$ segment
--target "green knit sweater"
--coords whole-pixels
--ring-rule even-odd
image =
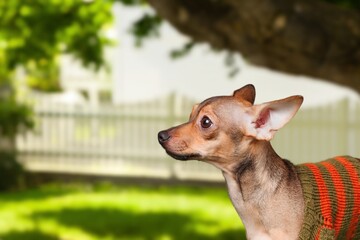
[[[304,222],[299,237],[300,240],[308,240],[319,239],[323,240],[338,239],[349,239],[360,240],[360,160],[349,156],[340,156],[317,163],[309,163],[296,166],[297,172],[301,182],[302,186],[305,203],[305,213]]]

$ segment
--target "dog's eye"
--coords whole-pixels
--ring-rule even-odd
[[[201,124],[202,128],[208,128],[213,124],[211,120],[206,116],[204,116],[201,120]]]

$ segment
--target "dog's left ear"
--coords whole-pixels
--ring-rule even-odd
[[[246,123],[245,129],[246,129],[245,135],[251,136],[259,140],[265,140],[270,141],[274,136],[276,131],[283,127],[287,123],[290,121],[297,112],[301,105],[303,101],[303,96],[292,96],[287,98],[257,105],[251,107],[249,112],[250,116],[251,122]]]
[[[234,97],[240,100],[244,100],[252,104],[254,104],[256,92],[255,91],[255,87],[251,84],[249,84],[245,86],[235,91],[234,90],[233,97]]]

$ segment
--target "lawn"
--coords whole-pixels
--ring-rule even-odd
[[[95,240],[186,240],[245,239],[244,229],[237,215],[230,202],[225,189],[185,187],[143,187],[115,186],[104,183],[95,185],[73,184],[62,185],[56,184],[48,185],[35,189],[10,193],[0,193],[0,240]]]

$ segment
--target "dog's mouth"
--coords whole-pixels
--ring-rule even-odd
[[[178,160],[184,161],[194,159],[198,159],[202,156],[199,154],[178,154],[168,151],[166,151],[167,154],[173,158],[177,160]]]

